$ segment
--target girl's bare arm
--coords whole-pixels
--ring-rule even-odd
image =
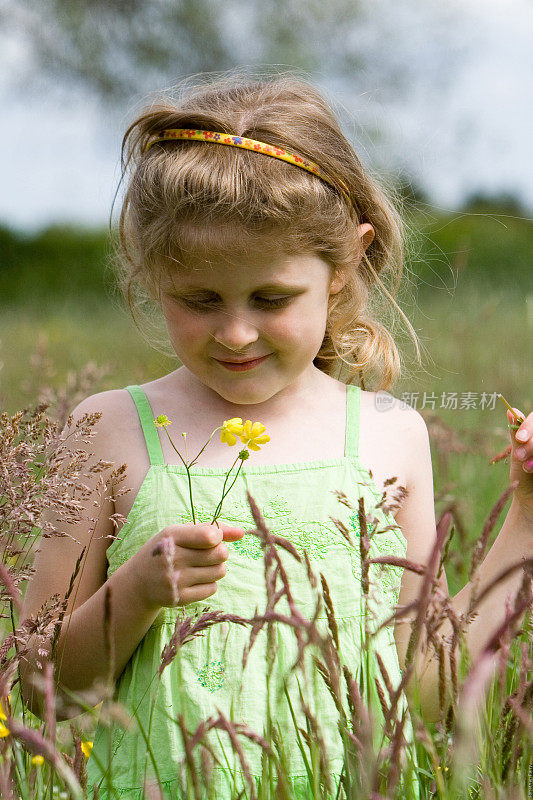
[[[105,585],[111,589],[116,626],[115,656],[117,667],[124,665],[158,612],[152,608],[149,613],[138,603],[130,602],[134,589],[127,569],[120,569],[106,582],[106,551],[115,532],[110,516],[115,510],[110,488],[100,497],[98,487],[98,475],[90,474],[88,468],[102,459],[110,461],[116,451],[117,430],[124,430],[124,424],[116,424],[118,415],[127,413],[121,391],[103,393],[87,398],[74,410],[72,426],[64,431],[65,436],[70,433],[77,420],[87,413],[102,411],[102,417],[93,428],[95,435],[88,444],[76,443],[76,448],[90,450],[91,456],[79,478],[92,490],[81,519],[77,524],[68,524],[49,513],[46,517],[56,530],[67,535],[41,539],[34,564],[36,572],[27,587],[20,619],[36,615],[42,605],[55,594],[64,597],[81,551],[85,547],[85,554],[70,597],[56,650],[55,661],[56,681],[72,690],[80,690],[91,686],[95,679],[107,675],[104,656],[105,644],[103,637]],[[30,650],[27,660],[21,664],[24,697],[31,709],[38,713],[41,709],[41,694],[31,680],[44,658],[37,653],[38,649],[50,652],[51,626],[47,642],[34,636],[29,642]]]
[[[440,588],[457,618],[467,613],[471,598],[475,593],[478,597],[494,583],[476,608],[473,618],[465,629],[465,640],[473,665],[483,653],[492,676],[497,666],[500,643],[495,642],[506,623],[507,601],[514,602],[521,587],[524,574],[520,568],[521,562],[533,557],[533,519],[519,505],[514,495],[509,510],[499,533],[478,568],[477,573],[460,591],[450,597],[444,569],[440,579]],[[398,425],[402,424],[403,446],[410,455],[410,492],[396,518],[408,543],[406,558],[426,566],[430,561],[430,554],[437,540],[430,445],[426,423],[417,411],[398,411]],[[439,662],[432,645],[427,641],[426,630],[421,630],[420,647],[416,656],[415,674],[418,679],[422,714],[426,722],[438,722],[442,716],[440,707],[442,676],[439,671]],[[449,658],[454,631],[450,621],[445,615],[437,631],[437,637],[441,638],[445,653],[444,661],[446,706],[453,700],[453,685]],[[399,601],[400,606],[408,605],[418,599],[423,579],[421,575],[404,570]],[[403,671],[411,629],[410,622],[396,623],[395,633],[400,665]],[[514,625],[522,625],[523,610]],[[515,567],[504,579],[498,581],[501,575]],[[456,645],[456,664],[461,659]],[[516,458],[513,452],[511,466]],[[408,693],[414,686],[410,683]]]
[[[42,539],[35,563],[36,572],[28,587],[21,615],[22,619],[36,614],[41,606],[55,594],[64,598],[82,548],[86,549],[67,607],[54,655],[55,681],[65,694],[84,692],[109,679],[115,682],[162,607],[188,604],[204,600],[216,592],[216,581],[225,575],[228,549],[224,541],[241,538],[244,531],[226,526],[196,525],[192,526],[172,525],[156,534],[107,579],[106,551],[115,532],[110,517],[114,510],[110,487],[100,499],[95,475],[88,472],[88,467],[100,460],[113,461],[113,453],[121,453],[117,440],[117,432],[129,439],[127,416],[131,409],[124,402],[124,392],[106,392],[87,399],[74,412],[74,421],[83,414],[100,410],[104,414],[95,427],[97,434],[90,442],[91,457],[81,478],[93,491],[85,503],[86,511],[78,524],[68,526],[56,519],[54,525],[69,536]],[[42,716],[42,692],[32,679],[40,670],[44,650],[50,656],[53,625],[45,641],[33,637],[27,659],[21,666],[24,698],[33,712]],[[153,557],[152,552],[162,538],[172,540],[174,551],[171,564],[161,555]],[[58,709],[58,716],[69,716],[77,710],[69,711]],[[95,704],[99,698],[93,694],[92,700]]]

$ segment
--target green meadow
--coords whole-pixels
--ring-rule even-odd
[[[452,597],[467,581],[473,550],[492,507],[509,484],[509,458],[489,464],[510,442],[505,406],[495,395],[501,392],[511,404],[528,414],[533,405],[530,344],[533,331],[533,289],[530,265],[533,235],[530,221],[479,208],[445,217],[433,210],[411,215],[405,286],[396,299],[421,340],[421,364],[417,363],[415,347],[402,320],[396,317],[392,330],[403,359],[402,377],[389,391],[422,412],[428,426],[432,450],[437,521],[445,510],[453,510],[452,540],[444,562]],[[177,360],[152,348],[133,323],[113,288],[110,241],[107,232],[54,228],[28,237],[0,229],[0,410],[12,414],[25,407],[33,407],[52,389],[71,398],[154,379],[178,366]],[[417,754],[420,800],[452,800],[512,797],[521,800],[531,796],[531,745],[525,725],[517,726],[514,714],[528,715],[532,697],[527,668],[520,669],[519,649],[525,659],[530,619],[507,661],[502,679],[490,688],[478,731],[461,706],[438,723],[429,722],[429,732],[419,725],[409,755]],[[86,714],[57,725],[50,715],[44,724],[21,704],[15,673],[19,650],[5,638],[0,673],[13,667],[10,695],[0,697],[0,796],[4,796],[2,777],[9,769],[19,798],[89,798],[85,760],[91,756],[95,709],[87,705]],[[257,794],[245,792],[244,797],[329,800],[319,746],[309,726],[299,729],[310,747],[309,785],[301,795],[276,782],[270,760]],[[346,738],[345,787],[334,796],[359,800],[370,797],[369,786],[358,787],[371,756],[364,751],[361,762]],[[24,583],[11,557],[3,574],[1,641],[17,626],[17,597],[9,581]],[[395,788],[399,755],[387,754],[372,797],[413,800],[408,783]],[[11,519],[21,521],[17,497],[0,493],[0,510],[4,509],[3,539],[14,537]],[[365,726],[353,709],[347,728],[362,734]],[[194,787],[192,772],[186,776],[187,798],[204,798]],[[114,704],[105,699],[100,714],[118,713]],[[489,537],[488,548],[500,530],[503,514]],[[320,673],[334,691],[330,672],[325,666]],[[363,685],[370,685],[362,652]],[[401,773],[408,779],[411,769],[406,761]],[[113,797],[113,771],[107,782]],[[147,797],[164,797],[154,788]],[[513,715],[506,699],[514,699]]]
[[[413,405],[426,417],[431,437],[437,512],[454,498],[465,529],[474,540],[495,501],[508,484],[508,460],[489,466],[490,458],[509,444],[504,404],[493,396],[500,391],[512,405],[527,413],[533,407],[531,342],[533,330],[533,282],[531,275],[533,228],[529,220],[479,207],[447,216],[430,209],[410,216],[405,285],[397,301],[421,339],[422,365],[417,365],[415,348],[401,319],[394,330],[403,358],[403,377],[389,391]],[[91,392],[152,380],[177,366],[177,361],[153,349],[142,337],[113,289],[111,243],[107,232],[54,228],[31,237],[0,230],[0,284],[3,301],[0,322],[0,406],[10,413],[35,402],[41,386],[60,386],[85,365],[92,363],[104,371]],[[461,582],[466,567],[458,562],[456,574],[449,575],[451,592]]]

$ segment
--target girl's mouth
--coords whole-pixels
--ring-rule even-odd
[[[254,368],[260,364],[268,358],[270,354],[269,354],[260,358],[242,362],[233,362],[223,361],[216,359],[214,360],[225,368],[231,371],[246,371]]]

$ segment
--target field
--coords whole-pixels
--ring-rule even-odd
[[[446,219],[433,215],[418,221],[420,238],[410,257],[411,287],[398,300],[424,347],[422,367],[416,365],[413,345],[401,324],[394,330],[405,361],[402,379],[388,391],[419,409],[428,423],[432,448],[437,519],[446,508],[454,510],[454,532],[445,564],[451,596],[466,583],[473,549],[491,509],[509,483],[509,459],[490,465],[490,460],[510,443],[504,404],[495,395],[501,392],[511,404],[527,414],[533,408],[531,343],[533,331],[533,288],[529,261],[532,239],[530,223],[487,213],[480,218],[469,215]],[[66,387],[70,397],[76,393],[74,375],[89,364],[88,393],[151,380],[178,366],[176,360],[150,349],[117,300],[111,298],[108,264],[109,247],[105,235],[56,232],[25,242],[6,232],[0,238],[0,254],[5,256],[0,271],[4,301],[0,323],[0,408],[10,414],[36,403],[44,387]],[[418,764],[423,766],[421,800],[477,798],[525,800],[531,740],[523,729],[522,761],[510,764],[522,786],[504,789],[504,757],[508,758],[509,742],[500,736],[505,695],[519,686],[517,662],[508,668],[503,699],[493,686],[477,764],[469,779],[467,796],[464,775],[448,786],[448,755],[454,750],[453,734],[438,725],[429,727],[436,750],[418,741]],[[46,780],[17,742],[13,746],[16,780],[23,798],[57,797],[60,785],[64,796],[82,797],[50,756]],[[76,759],[70,765],[83,784],[82,730],[65,747]],[[531,694],[531,630],[523,634],[523,649],[530,652],[528,671],[519,679]],[[325,798],[317,761],[312,761],[315,781],[306,798]],[[10,632],[15,613],[7,592],[2,599],[12,610],[1,623],[5,636]],[[262,788],[260,798],[288,797],[271,786]],[[0,720],[0,764],[7,748]],[[490,534],[488,548],[496,537],[506,510]],[[404,787],[391,797],[412,800]],[[531,695],[522,702],[526,714],[531,714]],[[187,798],[196,796],[193,783],[187,783]],[[68,723],[62,723],[63,740],[68,740]],[[0,767],[0,795],[4,778]],[[354,792],[354,800],[368,797]],[[59,253],[63,241],[67,251]]]
[[[464,213],[445,216],[428,207],[408,215],[407,279],[398,299],[401,307],[420,337],[423,350],[421,368],[415,362],[415,350],[402,323],[395,331],[404,361],[402,379],[388,390],[417,408],[427,417],[432,442],[435,494],[453,492],[466,528],[473,534],[479,532],[487,512],[507,483],[506,462],[489,467],[490,457],[508,444],[505,411],[502,402],[494,403],[494,394],[501,392],[512,405],[526,411],[533,406],[530,340],[533,330],[533,271],[530,266],[533,237],[531,222],[521,217],[479,205]],[[92,390],[103,390],[154,379],[177,366],[177,361],[152,349],[137,330],[113,288],[110,239],[105,232],[56,228],[28,238],[0,229],[0,284],[4,300],[0,322],[0,407],[11,413],[34,402],[39,383],[61,386],[70,374],[91,362],[106,372]],[[468,452],[449,452],[452,437],[444,436],[439,424],[451,427]],[[454,391],[457,409],[445,407]],[[471,393],[467,408],[462,393]],[[482,392],[489,396],[482,405]],[[451,588],[457,580],[451,575]]]
[[[531,301],[517,293],[489,288],[482,291],[459,284],[454,291],[441,288],[425,289],[409,307],[401,306],[422,341],[422,368],[416,366],[414,348],[403,330],[405,376],[390,391],[421,411],[427,420],[432,436],[435,494],[453,492],[466,526],[473,534],[479,532],[487,512],[506,485],[508,474],[507,461],[489,467],[489,458],[507,446],[508,431],[504,405],[493,396],[500,391],[512,405],[527,413],[533,404],[531,377],[531,353],[525,345],[533,330]],[[120,387],[153,379],[177,367],[177,361],[154,350],[147,344],[124,310],[115,301],[90,299],[77,305],[72,299],[60,306],[44,308],[9,307],[0,320],[0,358],[2,362],[0,400],[2,407],[10,413],[33,402],[40,384],[63,385],[71,373],[91,362],[105,371],[93,391]],[[438,420],[451,428],[468,452],[450,452],[451,438],[438,436]],[[456,409],[449,397],[456,392]],[[462,400],[470,392],[469,404]],[[482,392],[487,396],[483,407]],[[456,579],[451,575],[451,589]]]

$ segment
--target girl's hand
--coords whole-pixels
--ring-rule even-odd
[[[511,451],[510,482],[519,481],[518,485],[514,491],[514,498],[518,503],[522,512],[528,517],[533,519],[533,412],[531,412],[517,430],[510,429],[511,441]],[[507,409],[507,417],[510,425],[517,424],[517,418]],[[522,418],[526,417],[519,409],[513,408],[514,413]]]
[[[206,524],[186,525],[170,525],[146,542],[127,563],[131,571],[139,600],[148,608],[184,606],[190,603],[202,601],[216,593],[218,580],[226,574],[226,561],[230,553],[224,541],[235,541],[242,538],[245,530],[220,523],[220,527]]]

